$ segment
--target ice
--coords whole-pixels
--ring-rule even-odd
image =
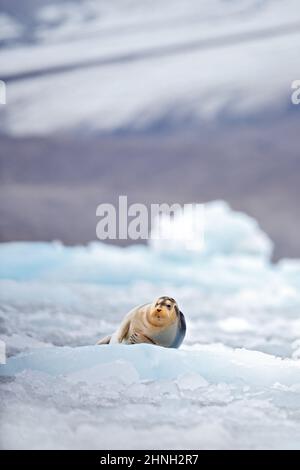
[[[100,346],[90,346],[74,348],[52,348],[43,349],[11,358],[6,365],[1,366],[0,376],[13,376],[27,370],[40,371],[56,377],[61,375],[70,377],[74,381],[81,381],[93,384],[114,377],[120,378],[121,381],[131,383],[137,381],[137,376],[142,380],[174,380],[185,374],[199,374],[205,380],[215,384],[222,383],[247,385],[255,388],[272,387],[276,382],[289,387],[300,383],[300,362],[289,359],[283,359],[257,351],[250,351],[242,349],[233,349],[218,345],[200,345],[196,348],[176,350],[158,347],[154,348],[148,345],[139,345],[130,348],[123,345]],[[196,377],[195,386],[200,382]]]
[[[0,279],[27,280],[42,279],[51,281],[98,282],[112,284],[126,284],[143,280],[155,283],[169,281],[176,283],[213,283],[214,287],[220,282],[215,275],[221,275],[220,284],[224,286],[224,271],[226,270],[229,284],[234,286],[240,276],[247,276],[250,284],[259,282],[261,277],[266,278],[271,281],[275,273],[268,264],[272,251],[272,243],[257,225],[256,221],[246,215],[232,212],[228,205],[221,201],[216,201],[205,205],[204,226],[199,227],[200,232],[195,234],[195,239],[202,239],[204,229],[205,235],[204,248],[186,249],[186,246],[195,246],[190,239],[172,240],[172,250],[169,249],[170,240],[164,240],[164,231],[160,240],[150,239],[150,249],[144,246],[132,246],[126,249],[106,245],[100,242],[92,242],[89,246],[65,247],[58,242],[33,244],[17,242],[0,245],[0,254],[2,262],[0,268]],[[207,274],[214,270],[214,279],[209,280]],[[150,267],[154,261],[158,267],[155,271]],[[180,219],[175,215],[175,223],[180,224]],[[157,233],[154,225],[153,234]]]
[[[180,389],[185,390],[189,390],[193,391],[200,387],[202,388],[207,387],[208,383],[202,376],[194,372],[186,373],[185,371],[185,373],[177,378],[176,382]]]
[[[233,211],[224,203],[220,201],[205,205],[205,242],[202,249],[187,249],[185,244],[173,244],[172,249],[163,240],[151,242],[146,246],[120,248],[96,242],[88,246],[66,247],[59,243],[5,243],[0,245],[0,296],[0,339],[6,343],[7,364],[0,365],[1,405],[0,444],[2,448],[96,448],[197,448],[201,449],[258,448],[299,448],[300,436],[300,260],[282,260],[275,264],[271,262],[272,243],[253,219]],[[148,345],[133,345],[95,346],[97,339],[113,332],[122,318],[133,306],[152,300],[161,295],[171,295],[177,299],[187,321],[187,335],[180,349],[174,350]]]
[[[115,346],[92,346],[77,348],[53,348],[20,355],[10,359],[7,365],[1,367],[2,389],[4,419],[1,426],[2,445],[7,448],[105,448],[132,447],[161,448],[165,447],[230,448],[260,448],[273,447],[290,448],[299,447],[299,415],[296,411],[300,404],[300,361],[278,358],[255,351],[238,350],[212,345],[202,345],[194,349],[171,350],[147,345]],[[273,427],[280,424],[281,433],[274,433]],[[42,438],[44,426],[48,428],[47,438]],[[259,423],[259,431],[254,432]]]

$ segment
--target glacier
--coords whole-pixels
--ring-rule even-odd
[[[136,245],[125,248],[94,242],[86,246],[64,246],[59,242],[45,243],[13,242],[0,244],[0,339],[6,343],[7,362],[0,365],[0,387],[1,403],[0,446],[4,449],[99,449],[128,448],[161,449],[165,448],[226,449],[300,449],[300,260],[272,261],[273,243],[253,219],[244,214],[232,211],[225,202],[217,201],[205,205],[205,237],[203,249],[187,249],[180,239],[169,245],[163,240],[150,240],[146,246]],[[135,305],[148,301],[159,295],[171,295],[176,298],[187,319],[187,336],[180,350],[172,350],[149,345],[117,345],[95,346],[97,339],[113,331],[126,312]]]
[[[183,5],[180,0],[151,1],[120,1],[100,2],[93,0],[67,2],[54,2],[50,5],[36,0],[34,9],[24,7],[22,18],[12,15],[9,8],[0,13],[0,42],[3,46],[0,59],[1,77],[9,88],[9,106],[0,109],[0,129],[7,134],[17,136],[96,133],[109,134],[126,130],[130,132],[147,132],[157,128],[170,129],[187,129],[218,120],[227,122],[246,120],[258,114],[271,116],[275,113],[286,113],[289,108],[292,81],[298,77],[299,35],[299,2],[295,0],[243,0],[232,2],[221,0],[191,0]]]

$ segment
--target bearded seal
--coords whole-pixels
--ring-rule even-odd
[[[148,343],[169,348],[178,348],[181,344],[185,336],[186,330],[186,323],[183,313],[180,311],[176,301],[170,297],[164,296],[159,298],[152,303],[148,304],[144,304],[133,309],[126,315],[118,329],[110,336],[107,336],[97,342],[98,345],[119,343],[128,344]]]

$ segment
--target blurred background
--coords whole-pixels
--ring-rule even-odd
[[[7,105],[0,105],[0,241],[17,240],[61,240],[66,244],[81,244],[96,239],[96,206],[103,202],[116,203],[120,194],[128,195],[129,202],[153,203],[158,202],[203,202],[223,198],[234,208],[255,217],[275,242],[275,257],[300,257],[299,233],[300,107],[291,103],[291,83],[300,77],[300,9],[298,0],[163,0],[112,0],[104,2],[93,0],[0,0],[0,78],[7,84]]]

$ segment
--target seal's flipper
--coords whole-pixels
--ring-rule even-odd
[[[123,341],[126,337],[128,333],[130,324],[130,319],[126,317],[125,317],[118,330],[112,335],[111,340],[111,344],[122,343]]]
[[[127,344],[138,344],[145,343],[152,344],[156,344],[154,340],[148,336],[139,332],[134,332],[129,338],[127,342]]]
[[[96,343],[98,345],[109,344],[111,339],[111,335],[109,335],[100,340]]]

